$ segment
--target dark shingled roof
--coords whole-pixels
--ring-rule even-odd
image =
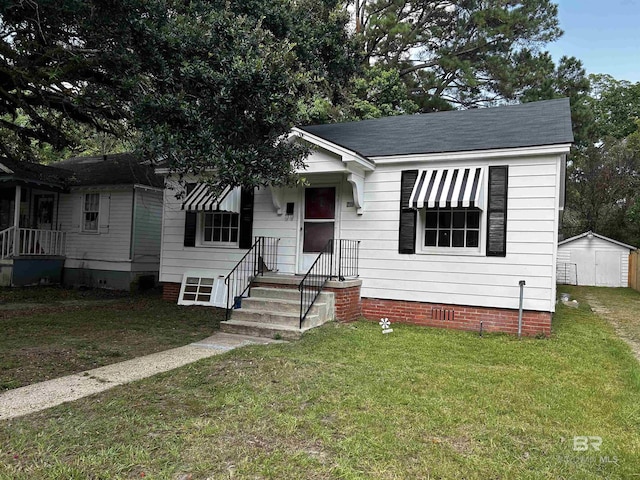
[[[538,146],[573,143],[569,98],[558,99],[498,107],[390,117],[354,122],[307,126],[300,129],[367,157],[439,153]]]
[[[10,174],[0,170],[0,179],[8,181],[14,180],[20,182],[28,182],[53,186],[64,187],[71,175],[70,172],[53,167],[30,162],[17,162],[7,158],[0,158],[0,163],[14,173]]]
[[[138,184],[164,188],[163,178],[155,174],[153,166],[140,161],[133,155],[128,153],[103,156],[85,157],[73,157],[56,163],[54,167],[68,171],[72,174],[69,182],[69,186],[125,185]]]

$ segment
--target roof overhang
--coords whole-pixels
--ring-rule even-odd
[[[291,131],[289,138],[297,137],[324,149],[339,156],[344,163],[348,166],[351,164],[358,167],[364,171],[371,171],[375,170],[375,163],[353,151],[345,148],[320,137],[307,132],[300,128],[294,127]]]
[[[592,231],[588,231],[573,237],[558,242],[558,246],[570,243],[577,240],[582,238],[591,236],[617,245],[632,250],[636,250],[637,247],[623,243],[605,236],[596,233]]]
[[[477,150],[454,152],[431,153],[389,156],[371,157],[371,159],[376,165],[402,163],[459,161],[472,160],[495,159],[519,157],[526,157],[548,155],[559,155],[566,154],[570,151],[571,143],[563,144],[499,149],[487,150]]]

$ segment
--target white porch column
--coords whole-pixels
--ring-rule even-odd
[[[13,223],[15,228],[14,229],[13,256],[17,256],[19,252],[18,243],[19,245],[19,237],[20,217],[21,195],[21,186],[16,184],[15,190],[14,213],[14,219]]]

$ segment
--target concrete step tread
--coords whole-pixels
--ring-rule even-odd
[[[268,315],[278,316],[288,318],[294,318],[299,319],[300,316],[299,313],[285,312],[274,312],[270,310],[264,309],[260,309],[241,308],[231,312],[232,316],[234,312],[241,312],[249,314]]]
[[[251,297],[247,297],[242,300],[244,302],[253,300],[263,302],[278,304],[291,305],[295,305],[300,306],[300,300],[292,300],[277,298],[268,297],[264,297],[252,295]],[[326,302],[316,300],[313,305],[326,305]]]
[[[294,331],[299,332],[303,332],[313,327],[307,327],[299,328],[286,325],[272,324],[266,324],[260,323],[241,320],[235,320],[231,319],[231,320],[221,322],[220,325],[234,325],[257,328],[263,328],[266,330]]]

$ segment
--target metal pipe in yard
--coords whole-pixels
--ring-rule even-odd
[[[526,282],[524,280],[520,280],[519,283],[520,288],[519,301],[518,327],[518,338],[521,338],[522,328],[523,306],[523,293],[524,287]]]

